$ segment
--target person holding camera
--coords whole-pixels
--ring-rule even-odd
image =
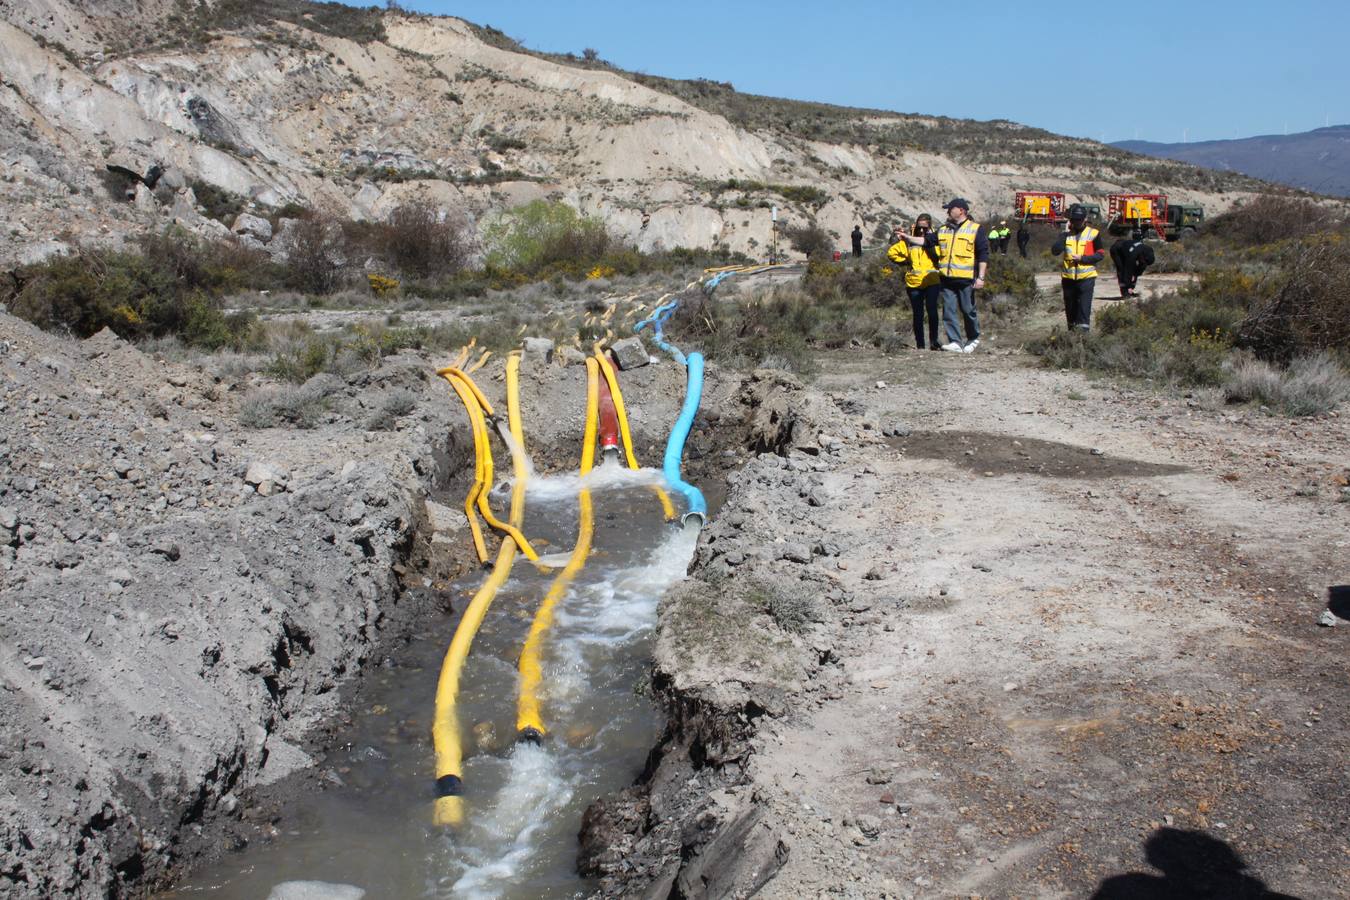
[[[898,227],[893,230],[894,243],[887,252],[888,258],[899,266],[908,268],[905,277],[906,292],[911,305],[913,328],[917,349],[925,349],[925,316],[927,320],[928,349],[939,350],[938,317],[939,278],[935,252],[922,245],[912,245],[906,241],[903,229]],[[912,237],[923,238],[932,231],[932,217],[926,213],[917,216],[911,233]]]
[[[989,232],[969,217],[969,202],[963,198],[953,198],[945,207],[949,218],[935,233],[931,231],[922,236],[902,236],[911,247],[918,246],[935,251],[939,278],[939,295],[942,301],[947,342],[940,347],[943,351],[972,353],[980,344],[980,332],[973,291],[984,288],[990,250]],[[964,324],[966,342],[962,343],[960,324]],[[958,324],[958,311],[963,322]]]

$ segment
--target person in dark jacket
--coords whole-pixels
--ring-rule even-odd
[[[1031,236],[1027,223],[1023,220],[1019,225],[1016,236],[1017,245],[1021,257],[1025,259],[1028,258],[1028,247]]]
[[[1155,261],[1154,250],[1144,241],[1141,229],[1133,229],[1128,237],[1123,237],[1111,245],[1110,252],[1122,298],[1139,297],[1136,288],[1138,279]]]
[[[860,225],[856,225],[851,234],[852,244],[852,253],[855,258],[859,258],[863,255],[862,251],[863,233]]]
[[[1067,323],[1070,330],[1085,332],[1090,330],[1092,303],[1097,275],[1096,266],[1107,254],[1102,247],[1098,230],[1087,223],[1087,211],[1082,205],[1074,203],[1070,208],[1068,215],[1068,230],[1061,234],[1051,249],[1052,254],[1062,256],[1061,282]]]

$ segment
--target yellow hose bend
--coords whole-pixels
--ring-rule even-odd
[[[626,409],[617,377],[611,364],[604,354],[601,346],[597,343],[594,348],[594,356],[604,376],[614,402],[621,438],[629,468],[635,470],[640,468],[633,449],[630,429]],[[673,521],[676,516],[676,511],[666,491],[657,484],[654,490],[661,504],[666,521]]]
[[[493,482],[495,471],[483,409],[478,400],[482,395],[470,378],[453,368],[441,370],[442,375],[454,385],[460,385],[469,392],[473,402],[465,401],[476,438],[476,446],[480,441],[483,448],[482,458],[484,487],[477,492],[476,503],[484,519],[491,527],[512,537],[520,550],[530,561],[538,561],[539,556],[516,525],[499,520],[492,511],[488,498],[488,493]],[[523,459],[516,463],[523,468]],[[517,477],[517,486],[521,485],[521,479]]]
[[[489,558],[481,528],[474,513],[475,504],[485,488],[484,449],[479,432],[474,423],[473,410],[476,406],[476,401],[471,392],[457,379],[452,377],[443,370],[441,374],[454,390],[465,407],[473,438],[475,461],[475,471],[474,482],[464,502],[465,513],[471,532],[474,548],[481,564],[486,564]]]
[[[457,712],[460,675],[473,641],[496,594],[509,577],[517,551],[517,542],[511,535],[503,540],[492,571],[466,608],[445,656],[438,682],[433,729],[438,795],[433,812],[433,821],[438,825],[459,826],[464,820],[462,789],[463,750]],[[507,396],[508,418],[512,434],[523,450],[524,442],[519,406],[519,356],[514,354],[507,360]],[[515,458],[516,478],[513,486],[509,517],[517,534],[524,517],[525,467],[523,457]],[[481,435],[486,449],[486,430],[472,390],[456,377],[442,373],[456,390],[470,412],[476,438]],[[490,450],[485,465],[490,482]]]
[[[482,409],[490,416],[495,417],[495,412],[491,404],[473,380],[465,371],[455,367],[451,367],[440,370],[438,374],[447,375],[452,375],[460,379],[469,387]]]
[[[555,609],[576,575],[584,566],[589,555],[593,533],[593,510],[590,491],[583,486],[579,492],[579,524],[577,541],[566,565],[555,578],[537,610],[518,662],[520,676],[518,701],[517,732],[521,739],[540,741],[547,732],[540,714],[538,692],[542,679],[541,659],[543,639],[553,623]],[[584,479],[593,467],[597,428],[599,367],[595,360],[587,359],[587,396],[586,421],[579,475]]]

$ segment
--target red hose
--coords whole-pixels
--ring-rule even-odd
[[[620,445],[618,418],[616,409],[610,389],[606,380],[601,378],[599,386],[599,425],[600,441],[602,452],[617,451]]]

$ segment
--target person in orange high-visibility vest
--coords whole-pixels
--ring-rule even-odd
[[[1095,264],[1105,258],[1105,250],[1097,229],[1087,224],[1087,211],[1081,204],[1073,204],[1068,211],[1068,230],[1059,237],[1051,249],[1052,254],[1061,256],[1061,283],[1068,329],[1085,332],[1090,330],[1093,297],[1097,275]]]

